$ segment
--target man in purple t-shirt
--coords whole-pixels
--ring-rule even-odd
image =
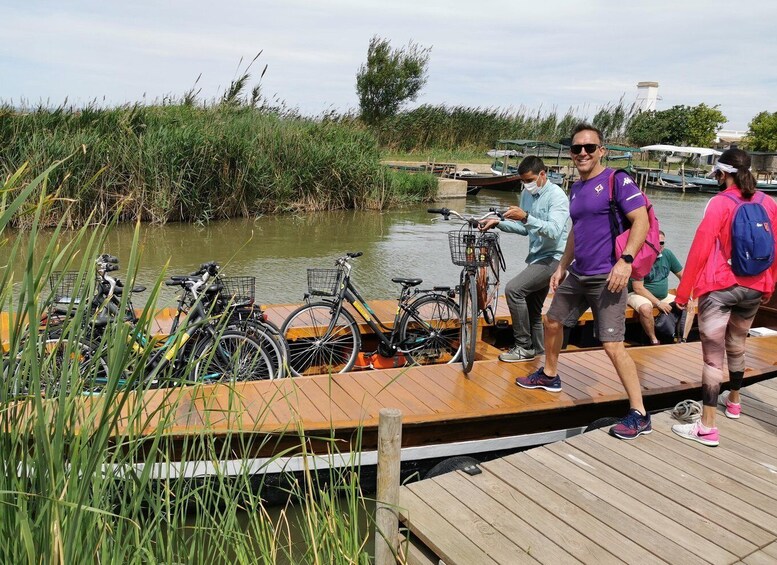
[[[581,178],[570,188],[570,212],[572,226],[562,258],[550,281],[550,290],[555,293],[545,321],[545,365],[529,376],[516,378],[516,384],[524,388],[541,389],[556,392],[561,391],[561,380],[557,370],[558,356],[562,346],[564,326],[574,326],[582,313],[590,306],[598,331],[599,338],[628,395],[630,406],[628,415],[610,429],[610,433],[622,439],[632,439],[652,431],[650,417],[645,410],[635,364],[626,352],[624,343],[627,285],[632,269],[631,263],[645,240],[649,224],[645,198],[632,179],[626,174],[615,174],[614,198],[621,215],[631,226],[630,235],[622,256],[615,257],[615,244],[610,222],[609,185],[613,171],[600,164],[604,153],[602,132],[589,124],[580,124],[574,129],[570,154]]]

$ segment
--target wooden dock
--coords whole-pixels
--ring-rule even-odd
[[[403,414],[403,448],[430,448],[465,442],[481,442],[583,427],[603,416],[623,416],[628,406],[626,395],[603,349],[565,353],[558,362],[564,389],[559,393],[521,389],[514,384],[514,379],[534,371],[541,361],[516,364],[501,363],[490,355],[492,349],[484,345],[484,360],[476,361],[470,374],[463,374],[459,364],[423,366],[222,385],[216,384],[149,390],[122,406],[116,432],[153,436],[159,433],[177,442],[207,434],[235,443],[231,454],[237,459],[269,457],[280,452],[299,454],[301,433],[313,451],[331,449],[331,441],[316,442],[310,438],[335,439],[340,453],[376,451],[378,418],[381,407],[399,408]],[[683,398],[700,396],[701,343],[687,343],[629,349],[637,367],[647,408],[653,410],[670,407]],[[777,375],[777,337],[759,337],[747,339],[745,383],[751,384]],[[85,399],[81,421],[97,422],[104,401],[100,396]],[[248,452],[241,433],[275,436],[274,440],[254,443]],[[135,414],[140,405],[143,414]]]
[[[681,439],[670,431],[674,420],[665,412],[653,417],[653,433],[628,442],[613,438],[603,429],[479,465],[482,473],[473,476],[457,471],[400,488],[400,515],[410,540],[408,564],[444,564],[591,563],[745,563],[750,565],[777,563],[777,379],[770,379],[742,390],[743,416],[738,420],[728,420],[721,412],[716,420],[721,434],[721,445],[714,449]]]

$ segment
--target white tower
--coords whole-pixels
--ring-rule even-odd
[[[639,82],[637,85],[638,91],[636,103],[638,111],[654,111],[656,108],[656,103],[658,99],[658,82]]]

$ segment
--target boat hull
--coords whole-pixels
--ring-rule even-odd
[[[474,195],[480,190],[484,188],[491,190],[510,192],[519,192],[521,189],[521,179],[519,175],[506,175],[484,174],[463,175],[458,173],[449,176],[449,178],[454,178],[460,180],[465,180],[467,183],[467,195]]]

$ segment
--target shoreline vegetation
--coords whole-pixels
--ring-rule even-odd
[[[270,509],[260,493],[265,477],[245,460],[230,474],[216,464],[207,480],[174,476],[175,464],[188,469],[249,454],[276,438],[235,429],[229,438],[200,434],[173,450],[169,442],[178,425],[176,414],[187,411],[192,397],[206,405],[215,385],[230,390],[228,413],[220,403],[205,412],[220,420],[226,417],[243,418],[239,387],[230,384],[214,385],[193,382],[155,389],[143,376],[143,365],[128,339],[129,331],[148,332],[154,300],[147,305],[137,327],[114,322],[97,338],[91,337],[91,300],[77,300],[63,324],[50,328],[26,321],[42,320],[52,299],[47,289],[49,277],[63,271],[75,271],[94,288],[94,261],[113,222],[98,227],[84,226],[76,230],[71,241],[62,242],[56,236],[41,254],[33,242],[57,201],[47,198],[48,175],[57,175],[61,162],[26,182],[24,169],[0,182],[0,232],[4,232],[12,217],[22,217],[29,227],[30,238],[5,238],[12,263],[18,257],[26,266],[19,276],[10,269],[0,271],[0,311],[9,314],[0,385],[0,455],[6,466],[0,477],[0,533],[6,542],[0,546],[0,563],[184,563],[211,564],[298,563],[369,564],[370,501],[361,494],[356,458],[347,469],[329,471],[319,482],[310,468],[305,481],[288,479],[286,504]],[[142,260],[137,224],[126,273],[129,288]],[[286,439],[299,438],[298,446],[288,448],[287,456],[307,453],[307,437],[290,421]],[[99,393],[83,394],[83,386],[108,370],[107,384]],[[156,297],[167,273],[162,272],[149,292]],[[159,424],[148,430],[149,415],[159,411]],[[333,456],[337,458],[338,444],[322,433],[321,441],[330,441]],[[16,298],[11,293],[15,275],[23,291]],[[80,241],[86,248],[82,254],[72,253]],[[122,294],[122,311],[130,293]],[[89,343],[89,355],[78,345]],[[160,373],[162,383],[173,376]],[[65,229],[61,220],[54,230]],[[358,450],[358,437],[351,449]]]
[[[48,190],[57,198],[40,222],[44,227],[62,223],[67,228],[108,221],[197,222],[272,214],[344,209],[384,209],[433,199],[437,190],[436,177],[392,170],[380,163],[387,154],[423,159],[471,161],[473,156],[482,155],[500,138],[527,138],[554,141],[566,136],[579,119],[570,111],[565,114],[462,107],[424,106],[397,114],[374,126],[366,126],[356,115],[330,113],[313,118],[282,107],[271,107],[231,96],[209,104],[196,104],[188,95],[178,99],[150,105],[133,104],[112,108],[74,106],[19,108],[0,103],[0,172],[5,179],[28,163],[20,184],[24,186],[53,163],[65,161],[50,173]],[[631,113],[621,102],[598,112],[594,120],[612,139],[622,135]],[[15,215],[9,226],[27,228],[26,217]]]

